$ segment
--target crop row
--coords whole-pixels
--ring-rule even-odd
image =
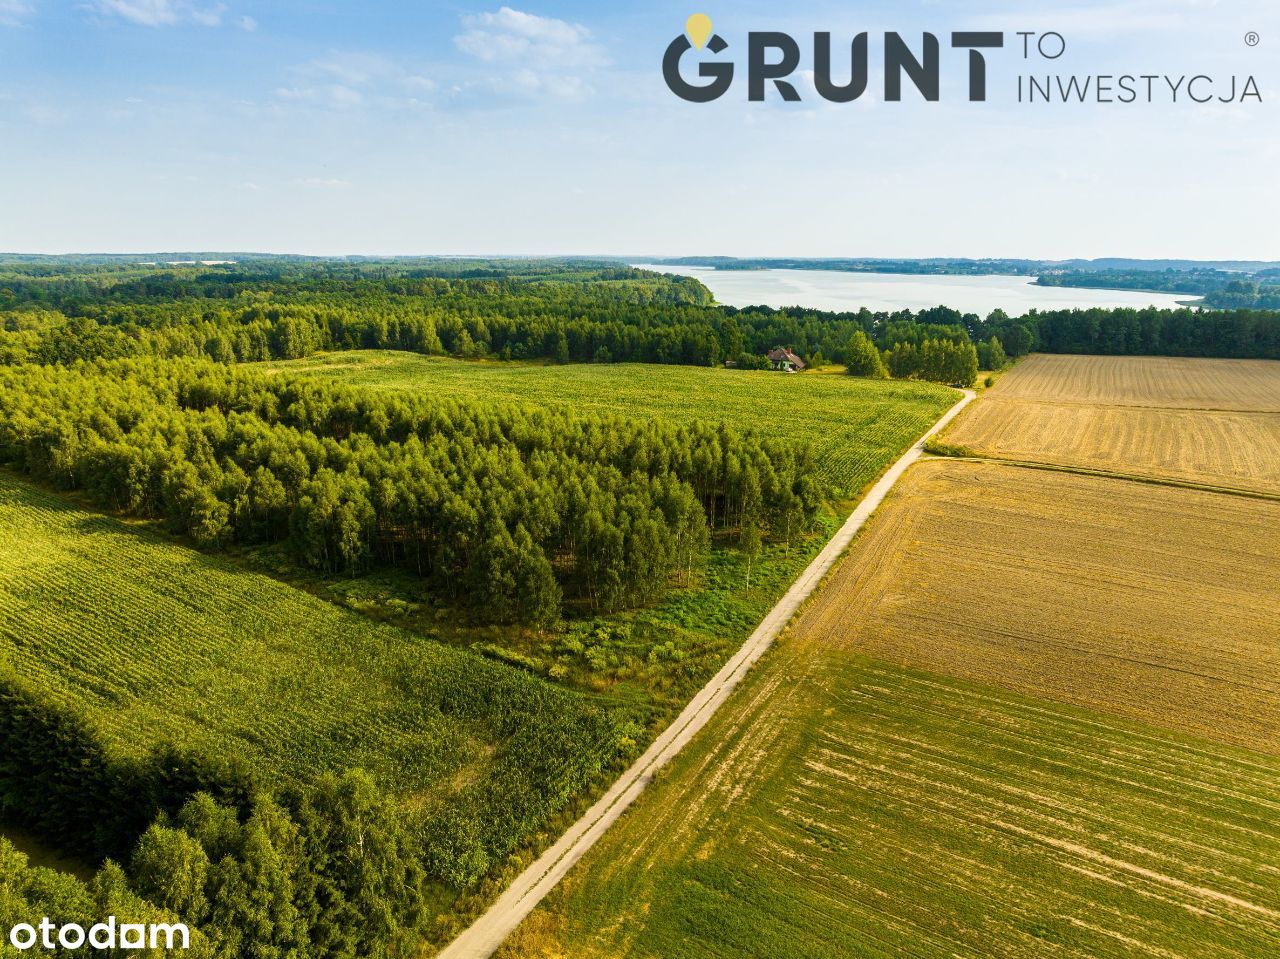
[[[199,755],[239,758],[264,785],[303,784],[321,773],[365,767],[383,788],[414,801],[424,816],[483,815],[468,838],[500,856],[542,822],[614,754],[621,733],[612,717],[583,696],[545,684],[514,668],[458,651],[356,616],[287,586],[177,546],[118,521],[85,512],[13,478],[0,477],[0,666],[5,674],[57,707],[82,717],[113,757],[137,760],[168,746]],[[465,779],[483,796],[484,807],[455,789]]]

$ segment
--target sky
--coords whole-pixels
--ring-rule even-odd
[[[506,0],[394,3],[371,0],[0,0],[0,252],[262,251],[319,254],[549,254],[1069,258],[1104,256],[1280,260],[1280,4],[1273,0],[883,0],[804,2]],[[1263,101],[1172,104],[1157,86],[1157,103],[1017,103],[1017,77],[1027,74],[1208,74],[1218,96],[1253,75]],[[735,82],[720,100],[702,104],[682,102],[662,82],[662,53],[695,11],[709,15],[729,50],[686,54],[683,74],[694,81],[699,59],[735,62]],[[924,30],[942,37],[940,102],[926,103],[908,83],[902,103],[885,103],[879,75],[884,31],[897,31],[917,50]],[[804,52],[796,83],[801,103],[747,101],[746,33],[772,30],[790,33]],[[867,95],[848,105],[828,103],[811,86],[813,33],[832,33],[837,79],[849,75],[848,44],[861,30],[870,33],[872,80]],[[988,101],[968,103],[967,52],[947,47],[952,30],[1002,30],[1007,47],[988,53]],[[1023,59],[1018,30],[1060,32],[1067,49],[1057,60]]]

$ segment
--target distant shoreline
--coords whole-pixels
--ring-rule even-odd
[[[922,311],[945,307],[962,313],[985,316],[997,308],[1014,317],[1032,312],[1079,309],[1204,309],[1193,295],[1154,290],[1041,284],[1036,275],[1004,272],[906,273],[785,266],[720,270],[713,264],[679,264],[627,261],[632,268],[695,278],[710,291],[716,304],[740,309],[752,306],[853,313],[864,307],[874,312]]]

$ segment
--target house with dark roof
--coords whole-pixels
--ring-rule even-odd
[[[774,369],[789,372],[797,372],[806,368],[806,363],[789,348],[783,347],[777,347],[767,352],[766,357],[771,363]]]

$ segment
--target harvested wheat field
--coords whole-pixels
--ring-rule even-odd
[[[1231,410],[1280,413],[1280,361],[1184,358],[1170,357],[1057,355],[1037,354],[1023,361],[1001,379],[991,396],[1015,399],[1107,405],[1127,405],[1206,410]]]
[[[1199,740],[1012,692],[872,661],[845,645],[826,647],[813,632],[799,632],[783,643],[716,718],[503,947],[501,959],[653,959],[828,959],[959,956],[1214,959],[1272,956],[1280,931],[1280,759]]]
[[[1280,411],[1280,361],[1176,360],[1156,358],[1034,356],[1018,366],[951,428],[945,440],[977,454],[1063,466],[1088,468],[1280,496]],[[1170,377],[1160,381],[1161,370]]]
[[[1214,493],[962,460],[923,461],[910,471],[795,628],[799,634],[921,668],[936,670],[1266,751],[1280,754],[1280,538],[1272,534],[1280,523],[1280,504]]]
[[[1280,505],[1265,500],[985,462],[943,459],[920,462],[908,472],[815,599],[738,693],[503,947],[502,959],[635,957],[844,959],[848,957],[1267,957],[1280,939],[1280,562],[1280,539],[1262,534],[1280,522]]]
[[[947,436],[947,442],[961,445],[978,454],[1071,467],[1081,467],[1280,496],[1280,414],[1117,407],[1097,407],[1001,399],[997,394],[986,398]]]

